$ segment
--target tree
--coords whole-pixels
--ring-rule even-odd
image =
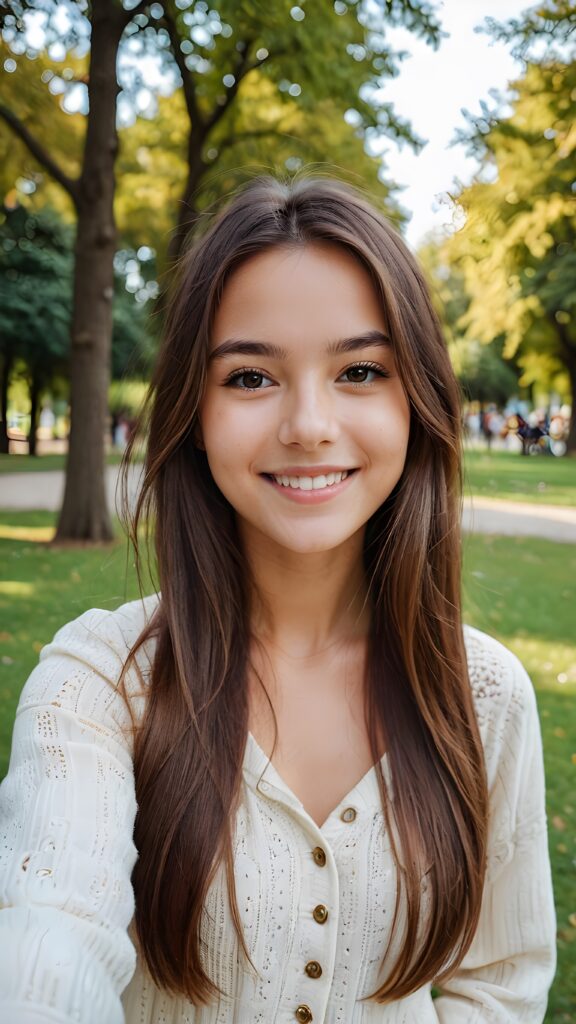
[[[0,451],[8,452],[7,415],[7,395],[10,376],[17,361],[23,363],[30,391],[31,409],[31,423],[29,437],[29,453],[34,456],[36,449],[36,431],[41,393],[58,370],[62,370],[67,361],[69,345],[69,326],[72,290],[72,258],[70,232],[51,211],[35,216],[20,205],[14,209],[3,209],[0,227],[0,353],[2,360],[1,402],[2,408],[2,430],[0,434]]]
[[[117,149],[116,118],[117,83],[116,65],[120,40],[126,27],[136,14],[138,9],[125,10],[120,0],[84,0],[76,6],[81,15],[89,14],[90,24],[83,15],[77,22],[69,22],[64,46],[72,48],[89,29],[91,40],[87,88],[89,109],[80,174],[72,178],[58,162],[51,151],[39,142],[33,127],[33,112],[23,121],[8,107],[0,106],[0,116],[38,161],[71,198],[77,218],[74,267],[73,306],[71,337],[71,428],[64,500],[56,532],[56,542],[71,540],[107,541],[114,535],[107,505],[104,482],[104,447],[112,329],[112,301],[114,293],[113,259],[116,248],[116,231],[113,206],[115,184],[114,167]],[[56,0],[7,0],[1,15],[1,25],[11,40],[16,33],[25,41],[28,27],[25,19],[32,11],[44,14],[47,38],[62,38],[55,21],[58,7]]]
[[[254,172],[272,172],[289,177],[304,164],[321,172],[332,174],[337,167],[340,174],[382,196],[389,216],[400,224],[401,218],[389,185],[378,178],[381,162],[366,152],[362,140],[328,101],[305,113],[295,104],[286,104],[277,111],[271,106],[272,85],[261,81],[247,84],[230,117],[228,128],[233,142],[220,146],[219,134],[213,135],[214,148],[208,150],[214,161],[201,180],[194,198],[194,210],[202,212],[214,206]],[[153,247],[162,279],[169,261],[167,252],[181,195],[187,179],[186,151],[189,123],[181,90],[159,100],[157,116],[150,120],[140,119],[133,125],[120,130],[120,153],[117,166],[119,181],[116,206],[119,231],[128,244],[138,247],[143,243]],[[252,137],[245,136],[246,126],[257,122],[265,113],[276,119],[276,132]]]
[[[574,25],[576,10],[573,0],[545,0],[536,6],[526,9],[517,17],[513,17],[504,22],[499,22],[496,18],[490,17],[486,18],[485,31],[494,39],[510,44],[512,54],[518,59],[535,62],[542,58],[546,63],[552,59],[564,60],[574,41]]]
[[[177,259],[185,239],[207,198],[201,194],[209,177],[208,194],[220,191],[211,172],[216,164],[220,175],[223,154],[233,154],[228,163],[233,188],[241,177],[239,155],[270,169],[284,148],[284,165],[296,167],[309,160],[325,162],[331,151],[325,147],[328,126],[341,124],[340,143],[344,135],[364,143],[384,134],[403,138],[418,144],[408,124],[396,115],[380,93],[386,77],[397,73],[400,58],[386,41],[385,28],[392,24],[402,24],[436,46],[442,33],[431,5],[402,0],[366,3],[355,0],[298,7],[290,0],[278,0],[269,6],[246,0],[223,0],[211,6],[192,0],[164,0],[157,30],[162,40],[167,37],[180,81],[189,122],[186,147],[187,174],[178,209],[177,224],[169,243],[169,262]],[[365,162],[375,185],[378,181],[376,161]],[[254,116],[246,117],[250,95],[257,100],[250,105]],[[346,131],[341,123],[346,114]]]
[[[47,52],[29,51],[30,56],[13,54],[9,44],[0,37],[0,62],[3,71],[1,108],[10,112],[14,118],[34,133],[34,138],[41,148],[49,153],[70,179],[76,179],[80,173],[86,117],[80,112],[70,112],[64,105],[70,96],[86,90],[88,61],[86,56],[79,57],[70,52],[62,62],[50,59]],[[11,206],[24,201],[27,206],[49,207],[71,222],[75,219],[74,205],[68,193],[48,172],[46,168],[21,141],[16,138],[0,112],[0,200]],[[3,33],[11,39],[10,30],[5,27]],[[13,44],[18,42],[15,28]]]
[[[502,407],[518,390],[518,371],[516,366],[502,358],[503,338],[493,339],[488,346],[465,334],[462,325],[470,306],[470,298],[466,292],[465,279],[461,270],[447,261],[445,251],[445,236],[433,232],[419,250],[419,256],[429,280],[433,302],[442,322],[452,364],[466,399],[485,405],[494,403]]]
[[[31,408],[29,442],[29,454],[36,453],[36,432],[41,393],[69,373],[70,337],[74,259],[74,231],[52,210],[31,210],[19,204],[14,208],[4,208],[0,218],[0,336],[2,428],[0,435],[0,450],[8,452],[7,417],[7,394],[11,375],[18,367],[29,386]],[[142,378],[150,371],[156,344],[146,303],[147,291],[137,286],[138,298],[127,289],[131,277],[138,277],[134,253],[124,250],[117,254],[114,280],[115,290],[111,360],[112,380]]]
[[[451,357],[455,371],[467,400],[479,402],[482,406],[493,403],[501,407],[505,405],[510,398],[518,392],[518,379],[512,368],[502,359],[494,345],[486,345],[468,338],[459,338],[451,347]]]
[[[576,64],[557,60],[527,64],[524,76],[513,84],[512,113],[505,115],[484,110],[480,118],[472,119],[468,139],[483,162],[475,182],[461,190],[454,198],[465,214],[465,224],[446,245],[447,259],[463,273],[470,304],[461,322],[469,337],[488,343],[498,338],[504,339],[504,357],[517,357],[520,366],[535,366],[534,353],[565,369],[570,383],[573,412],[567,450],[576,453],[576,212],[572,185],[576,135],[574,128],[576,109]]]

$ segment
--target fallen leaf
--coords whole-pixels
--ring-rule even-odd
[[[576,913],[572,913],[571,915],[570,913],[568,920],[572,927],[576,928]]]
[[[12,635],[8,632],[4,631],[0,631],[0,642],[4,642],[12,640]]]
[[[36,641],[32,643],[33,650],[37,653],[38,653],[42,650],[45,645],[40,642]]]
[[[558,853],[562,854],[566,854],[568,852],[567,847],[564,843],[559,843],[556,848]]]
[[[562,832],[566,830],[566,825],[564,821],[560,816],[557,815],[552,818],[552,823],[555,829]]]
[[[564,738],[566,737],[566,733],[565,729],[561,727],[556,727],[553,731],[554,736],[558,738]]]

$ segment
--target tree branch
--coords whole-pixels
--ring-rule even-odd
[[[15,134],[26,146],[31,154],[65,190],[76,205],[78,198],[78,182],[67,175],[56,161],[36,138],[32,134],[23,122],[8,108],[0,103],[0,116],[9,126]]]
[[[184,55],[180,47],[181,38],[177,26],[176,20],[172,12],[168,10],[168,4],[164,3],[164,16],[161,20],[169,35],[173,54],[182,78],[184,98],[191,123],[196,127],[203,128],[205,122],[198,105],[194,78],[192,73],[186,65]]]
[[[546,316],[557,337],[567,365],[571,363],[576,363],[576,341],[571,340],[567,325],[563,324],[556,320],[556,316],[549,311]]]
[[[239,54],[233,69],[232,73],[235,79],[234,83],[227,91],[224,102],[220,105],[214,108],[211,115],[206,121],[206,127],[207,133],[218,123],[234,101],[242,81],[251,71],[255,70],[261,66],[269,59],[269,55],[259,60],[249,63],[249,52],[253,41],[251,40],[246,42],[245,48]]]
[[[136,6],[129,10],[125,10],[123,19],[125,26],[129,24],[133,17],[139,14],[145,13],[147,8],[150,6],[150,0],[141,0]]]

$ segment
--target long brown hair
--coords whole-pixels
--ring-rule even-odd
[[[233,509],[214,483],[203,451],[196,444],[198,411],[205,383],[211,324],[229,274],[253,255],[273,247],[300,246],[319,240],[345,248],[364,265],[381,300],[401,377],[412,411],[405,471],[391,495],[366,526],[364,555],[372,615],[366,674],[366,719],[386,821],[394,842],[399,882],[393,933],[398,926],[401,901],[406,909],[400,953],[373,999],[382,1002],[402,998],[433,979],[440,980],[458,965],[472,941],[479,915],[485,871],[487,789],[482,748],[472,702],[461,623],[460,586],[460,394],[421,271],[409,251],[383,215],[354,190],[332,180],[303,178],[288,185],[269,178],[256,180],[239,193],[183,258],[169,308],[164,339],[139,427],[148,435],[143,484],[128,526],[139,566],[138,529],[145,522],[153,532],[161,602],[134,650],[152,636],[156,642],[145,713],[134,742],[138,811],[134,835],[139,854],[133,877],[138,938],[143,956],[156,983],[197,1003],[207,1002],[216,991],[200,956],[203,904],[218,864],[225,864],[234,924],[247,956],[233,887],[232,839],[248,725],[247,682],[250,633],[249,575],[237,533]],[[378,725],[385,740],[394,796],[387,792],[377,752]],[[126,472],[133,450],[130,444],[124,466]]]

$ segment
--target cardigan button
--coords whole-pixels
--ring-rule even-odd
[[[316,847],[312,852],[313,859],[318,866],[325,866],[326,862],[326,854],[324,850],[320,847]]]
[[[322,974],[322,968],[319,962],[315,961],[311,961],[306,964],[305,968],[305,972],[309,977],[314,979],[319,978]]]
[[[313,912],[313,917],[316,922],[320,924],[324,924],[328,917],[328,911],[325,905],[319,904],[314,908]]]
[[[354,821],[357,815],[357,813],[355,809],[351,807],[347,807],[341,814],[341,820],[346,823],[350,823]]]
[[[309,1007],[305,1004],[301,1004],[296,1008],[295,1015],[296,1020],[302,1024],[308,1024],[313,1020],[313,1016],[311,1011]]]

